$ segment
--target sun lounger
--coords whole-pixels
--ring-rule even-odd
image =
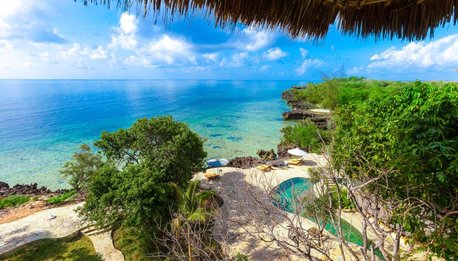
[[[261,171],[266,172],[270,171],[272,168],[272,166],[271,165],[267,165],[263,164],[264,165],[260,165],[256,167],[257,169]]]
[[[289,165],[301,165],[303,161],[303,159],[290,159],[286,161]]]
[[[220,176],[219,174],[215,173],[205,173],[204,175],[207,180],[214,180],[219,178]]]

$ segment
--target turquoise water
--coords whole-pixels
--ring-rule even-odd
[[[255,155],[257,150],[275,148],[280,138],[280,130],[283,125],[281,113],[287,110],[287,106],[281,99],[281,92],[298,82],[249,81],[149,81],[127,80],[97,81],[75,80],[3,80],[0,84],[0,180],[12,183],[29,183],[34,182],[54,188],[66,187],[66,182],[58,175],[58,170],[62,165],[82,143],[93,143],[104,129],[110,131],[128,127],[138,118],[162,115],[172,115],[178,120],[187,122],[193,130],[206,139],[205,148],[209,157],[222,157],[229,158],[245,155]]]
[[[313,185],[308,179],[302,178],[292,178],[281,183],[275,190],[275,195],[274,197],[276,201],[274,204],[283,210],[292,213],[297,213],[296,209],[296,205],[301,203],[300,199]],[[345,239],[350,242],[363,246],[363,237],[361,233],[355,228],[350,224],[344,220],[341,220],[343,234]],[[327,223],[325,227],[326,230],[335,236],[338,235],[336,227],[332,223]],[[311,221],[317,222],[313,220]]]

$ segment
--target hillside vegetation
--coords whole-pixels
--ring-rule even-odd
[[[363,78],[347,78],[343,79],[331,79],[318,84],[309,84],[303,88],[295,88],[291,89],[295,99],[311,103],[318,107],[333,109],[333,130],[329,132],[327,149],[330,153],[335,168],[355,180],[373,180],[370,185],[365,187],[365,193],[370,194],[388,207],[391,213],[389,221],[392,227],[399,227],[416,242],[423,242],[425,248],[446,259],[458,257],[458,84],[441,82],[396,82],[367,80]],[[317,150],[318,135],[291,135],[291,129],[296,133],[310,133],[310,126],[299,121],[294,127],[285,127],[283,139],[298,144],[307,149]]]

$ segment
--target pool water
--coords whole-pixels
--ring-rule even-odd
[[[309,189],[313,187],[313,185],[309,180],[305,178],[301,178],[297,177],[285,181],[278,185],[278,186],[274,191],[275,195],[273,204],[283,210],[292,213],[297,213],[296,209],[302,201],[301,199]],[[361,233],[354,227],[350,224],[344,220],[341,220],[342,226],[342,230],[344,234],[344,238],[348,241],[356,244],[362,246],[363,244],[363,237]],[[325,227],[326,230],[335,236],[338,235],[336,227],[332,223],[327,223]],[[318,222],[312,218],[308,218],[314,222]]]

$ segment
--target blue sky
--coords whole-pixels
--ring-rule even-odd
[[[137,16],[135,8],[130,14],[114,8],[109,10],[104,6],[84,6],[81,1],[65,0],[15,0],[3,2],[0,11],[0,78],[13,79],[132,79],[194,79],[281,80],[318,80],[325,76],[355,75],[378,79],[409,80],[458,80],[458,27],[451,25],[438,29],[434,38],[421,42],[411,42],[396,40],[361,39],[340,34],[335,27],[331,29],[327,37],[317,42],[304,39],[293,39],[279,30],[267,30],[239,25],[235,28],[215,28],[214,21],[198,12],[187,17],[176,17],[171,21],[164,22],[164,17],[160,15],[156,18]]]

